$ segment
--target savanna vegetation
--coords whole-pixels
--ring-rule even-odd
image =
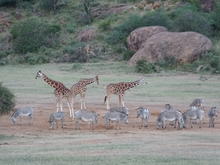
[[[0,66],[0,107],[0,164],[20,165],[57,164],[113,164],[117,165],[122,164],[143,165],[141,164],[176,165],[194,164],[203,165],[219,165],[220,147],[219,119],[216,123],[216,128],[208,128],[207,117],[204,124],[204,128],[197,128],[178,130],[172,128],[172,126],[165,130],[155,130],[156,118],[164,105],[169,103],[183,112],[188,109],[192,100],[198,97],[204,98],[206,110],[213,106],[220,107],[220,75],[214,75],[220,72],[220,4],[218,0],[214,0],[216,5],[210,10],[203,10],[199,0],[0,0]],[[126,39],[129,33],[137,27],[156,25],[164,26],[171,32],[194,31],[201,33],[209,37],[214,45],[212,50],[204,54],[197,60],[192,63],[184,64],[177,63],[175,58],[166,58],[155,63],[151,63],[147,61],[139,61],[136,66],[129,66],[127,62],[135,52],[128,50]],[[93,131],[88,130],[86,123],[81,130],[74,130],[74,120],[66,118],[64,129],[49,130],[48,120],[50,113],[55,112],[56,108],[53,89],[40,79],[34,79],[36,73],[40,68],[49,77],[63,83],[66,87],[70,87],[81,78],[89,78],[95,75],[100,75],[100,85],[93,84],[87,89],[86,100],[89,110],[93,110],[100,114],[97,128]],[[125,100],[129,110],[129,125],[123,125],[121,130],[105,130],[103,122],[103,116],[106,111],[106,107],[103,103],[106,85],[110,83],[137,80],[144,76],[146,84],[137,87],[126,93]],[[16,107],[30,106],[34,108],[33,125],[22,121],[15,125],[10,124],[9,115],[1,115],[12,111],[16,102]],[[139,129],[135,108],[143,105],[150,109],[152,114],[148,128]],[[92,30],[89,38],[83,38],[82,31]],[[118,105],[118,97],[113,96],[111,105]],[[80,108],[80,98],[76,97],[75,109]],[[68,113],[66,105],[64,105],[64,112]],[[189,72],[198,72],[201,74],[193,74]],[[178,71],[187,71],[187,73]]]
[[[55,62],[94,62],[106,60],[116,61],[115,60],[127,61],[135,53],[127,49],[126,39],[130,32],[139,27],[145,26],[158,25],[164,26],[170,31],[176,32],[191,31],[198,32],[207,36],[213,41],[214,45],[213,49],[201,56],[201,58],[189,64],[183,65],[175,63],[175,59],[168,59],[154,64],[146,62],[137,67],[137,71],[142,71],[141,67],[152,69],[144,72],[157,72],[160,70],[174,69],[188,71],[198,71],[198,66],[203,65],[199,72],[204,72],[219,73],[220,69],[220,50],[219,46],[220,20],[220,3],[216,0],[213,7],[208,11],[203,8],[200,0],[108,0],[42,0],[38,1],[34,0],[0,0],[0,7],[1,11],[0,16],[0,32],[0,42],[2,43],[0,47],[0,65],[21,63],[36,64]],[[81,31],[87,29],[95,29],[95,37],[88,41],[78,39]],[[154,5],[149,8],[150,3]],[[155,5],[157,1],[159,5]]]
[[[15,97],[13,93],[7,88],[3,86],[2,85],[0,82],[0,115],[8,113],[13,110],[14,106],[15,106],[15,102],[14,97]]]

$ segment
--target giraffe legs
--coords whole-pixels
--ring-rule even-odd
[[[86,109],[85,100],[85,93],[82,93],[80,94],[81,98],[81,109],[84,109],[82,108]]]
[[[125,106],[124,102],[123,95],[118,95],[119,99],[119,104],[121,107],[121,104],[123,108]]]
[[[56,103],[57,112],[59,112],[59,102]]]
[[[125,107],[124,97],[125,96],[121,95],[122,101],[122,107]]]
[[[63,103],[61,99],[60,104],[60,109],[62,113],[63,111]]]
[[[69,102],[70,101],[67,101],[68,109],[69,107],[70,117],[72,117],[72,111],[71,106]]]
[[[69,116],[74,118],[74,114],[73,103],[73,98],[67,98],[67,103],[69,110],[70,114],[71,115]]]
[[[110,103],[109,105],[110,99],[110,95],[107,95],[106,103],[107,107],[107,110],[111,109],[110,108]]]
[[[124,95],[123,94],[119,94],[119,105],[123,107],[125,107],[124,99]]]
[[[61,100],[58,96],[56,102],[57,113],[58,112],[61,110],[62,112],[61,107]]]
[[[71,99],[71,103],[72,109],[71,110],[73,115],[72,115],[74,119],[74,99],[76,98],[72,97]]]
[[[119,104],[121,107],[122,103],[122,97],[123,96],[119,95]]]

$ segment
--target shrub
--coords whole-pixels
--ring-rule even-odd
[[[14,106],[15,106],[15,102],[13,93],[11,93],[11,91],[7,88],[2,86],[1,82],[0,85],[0,113],[1,115],[7,113],[8,113],[13,110]]]
[[[45,10],[48,11],[55,11],[61,6],[66,4],[66,2],[62,0],[40,0],[40,7]]]
[[[16,5],[18,8],[28,10],[32,12],[34,9],[35,0],[17,0],[17,4]]]
[[[135,52],[127,49],[127,51],[126,49],[123,53],[123,58],[124,60],[128,60],[133,56]]]
[[[118,3],[130,3],[128,2],[136,3],[141,1],[143,0],[117,0]]]
[[[164,57],[164,59],[159,61],[160,62],[155,63],[162,68],[167,69],[172,69],[176,68],[178,64],[176,58],[175,57],[171,57],[167,56],[168,57]]]
[[[61,62],[87,62],[89,59],[88,55],[85,49],[86,43],[82,42],[75,42],[77,43],[73,43],[73,44],[66,47],[63,52],[65,56],[59,61]]]
[[[200,8],[200,0],[183,0],[181,1],[187,2],[194,6],[198,8]]]
[[[17,23],[12,27],[11,33],[13,37],[13,44],[14,50],[18,53],[36,52],[41,46],[49,47],[53,47],[54,46],[58,43],[58,39],[60,28],[58,25],[54,25],[43,22],[36,18],[30,18],[25,20],[24,20]]]
[[[89,24],[93,22],[92,8],[96,5],[96,0],[82,0],[80,1],[81,15],[80,22],[84,24]]]
[[[74,33],[77,26],[75,22],[71,22],[66,24],[66,28],[67,32],[72,33]]]
[[[195,12],[193,7],[185,7],[178,9],[172,13],[172,15],[174,22],[174,28],[173,30],[182,32],[185,31],[193,31],[209,36],[212,34],[212,21],[209,16],[210,15],[200,12],[196,11]]]
[[[211,12],[211,16],[213,20],[213,24],[214,30],[218,32],[219,34],[220,30],[220,2],[217,2],[216,0],[216,5],[212,13]]]
[[[28,53],[26,54],[24,59],[26,63],[33,65],[38,64],[48,63],[49,61],[49,57],[45,56],[46,55],[41,55],[33,53]]]
[[[143,25],[141,26],[163,26],[169,29],[171,29],[173,25],[173,23],[171,19],[169,17],[167,12],[163,10],[159,10],[161,9],[154,11],[153,12],[149,12],[142,17],[142,23]]]
[[[158,11],[149,12],[145,15],[141,17],[142,16],[136,15],[132,15],[123,23],[114,28],[112,33],[106,39],[108,43],[113,44],[117,44],[120,42],[125,42],[126,37],[134,30],[139,27],[146,26],[157,26],[155,25],[163,26],[167,27],[169,30],[172,26],[172,22],[170,18],[168,16],[165,11],[161,10],[156,10]]]
[[[139,60],[138,62],[137,60],[136,67],[136,72],[141,73],[151,73],[158,72],[159,70],[159,68],[154,64],[148,62],[144,60]]]
[[[120,42],[121,41],[125,41],[125,39],[131,31],[132,31],[138,27],[142,26],[142,21],[140,16],[136,15],[132,15],[130,16],[129,16],[127,20],[123,23],[114,28],[112,33],[106,38],[107,42],[111,44],[116,44]]]
[[[111,19],[106,19],[102,21],[99,23],[99,29],[102,31],[106,31],[111,29],[111,25],[112,21]]]
[[[219,73],[220,73],[220,55],[218,54],[213,50],[213,51],[208,52],[202,55],[201,58],[195,61],[191,64],[185,64],[181,66],[181,70],[182,68],[184,71],[201,72]]]
[[[212,51],[205,53],[201,58],[200,60],[202,64],[207,66],[206,68],[209,70],[203,70],[206,71],[211,71],[213,73],[220,73],[220,56],[218,54],[217,55],[215,51]]]
[[[3,6],[15,6],[17,2],[17,0],[0,0],[0,7]]]

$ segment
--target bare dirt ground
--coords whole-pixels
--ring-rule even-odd
[[[129,124],[121,124],[121,129],[116,131],[115,127],[115,123],[112,123],[111,128],[107,129],[105,127],[103,117],[106,111],[105,105],[89,105],[90,110],[96,111],[100,115],[98,120],[98,124],[95,126],[95,130],[90,130],[88,124],[82,121],[80,125],[82,130],[75,130],[75,123],[73,119],[69,117],[69,113],[67,108],[65,108],[65,120],[63,129],[61,128],[61,124],[62,123],[58,122],[58,129],[50,129],[48,121],[50,113],[54,112],[55,106],[54,104],[47,104],[46,108],[42,108],[45,107],[45,103],[43,106],[38,104],[34,105],[34,115],[32,121],[28,118],[18,119],[14,126],[9,119],[10,115],[6,115],[1,117],[0,126],[0,130],[1,134],[14,135],[26,135],[24,134],[33,135],[37,135],[35,134],[41,135],[53,133],[59,134],[60,133],[64,133],[83,132],[81,133],[91,131],[91,132],[114,133],[120,134],[121,133],[132,133],[146,131],[154,132],[163,131],[173,131],[178,130],[168,125],[165,130],[158,130],[156,127],[156,119],[159,113],[162,108],[161,105],[153,105],[147,106],[151,112],[151,117],[147,128],[140,128],[140,123],[141,125],[140,119],[136,118],[136,112],[135,107],[136,109],[135,103],[127,105],[129,108]],[[198,125],[194,125],[194,128],[182,129],[188,131],[208,131],[215,132],[220,130],[220,123],[218,119],[216,121],[215,128],[208,128],[208,119],[206,113],[206,117],[203,123],[203,128],[198,128]]]

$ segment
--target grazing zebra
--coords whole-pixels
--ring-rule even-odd
[[[55,128],[55,124],[58,129],[58,125],[57,121],[60,120],[61,120],[62,129],[64,127],[64,123],[63,125],[64,119],[64,112],[55,112],[51,114],[49,118],[49,121],[48,121],[50,124],[50,128],[54,129]]]
[[[80,120],[85,122],[89,122],[90,124],[90,129],[94,129],[94,125],[97,124],[98,120],[98,116],[99,116],[96,112],[84,110],[79,110],[75,112],[75,123],[76,123],[75,127],[76,125],[75,129],[80,129],[80,125],[79,124]]]
[[[211,107],[211,108],[208,113],[209,121],[209,127],[213,127],[214,129],[214,124],[215,118],[219,117],[218,116],[218,112],[216,108],[217,107]]]
[[[109,109],[109,110],[104,116],[105,123],[106,129],[110,127],[110,122],[112,121],[114,122],[115,120],[116,124],[116,129],[118,128],[120,129],[119,123],[123,122],[127,124],[128,124],[128,109],[125,107],[116,107]]]
[[[202,122],[205,116],[205,113],[203,109],[202,111],[202,109],[195,106],[192,106],[190,109],[183,113],[184,125],[185,128],[187,128],[188,123],[190,123],[190,127],[193,128],[192,121],[196,121],[199,120],[199,128],[203,127],[202,126]]]
[[[166,128],[166,123],[165,123],[166,121],[178,123],[178,127],[179,129],[183,128],[184,124],[182,113],[176,110],[171,110],[167,111],[164,111],[159,114],[157,121],[157,128]]]
[[[143,127],[147,127],[148,126],[147,123],[150,117],[150,111],[147,109],[142,107],[138,107],[137,110],[137,118],[141,117],[139,118],[141,118],[141,123],[142,121],[140,128]]]
[[[15,123],[16,125],[16,121],[18,117],[23,117],[24,116],[29,117],[32,121],[33,113],[33,108],[31,107],[23,107],[25,108],[21,108],[15,109],[15,112],[11,115],[10,119],[14,125]]]

